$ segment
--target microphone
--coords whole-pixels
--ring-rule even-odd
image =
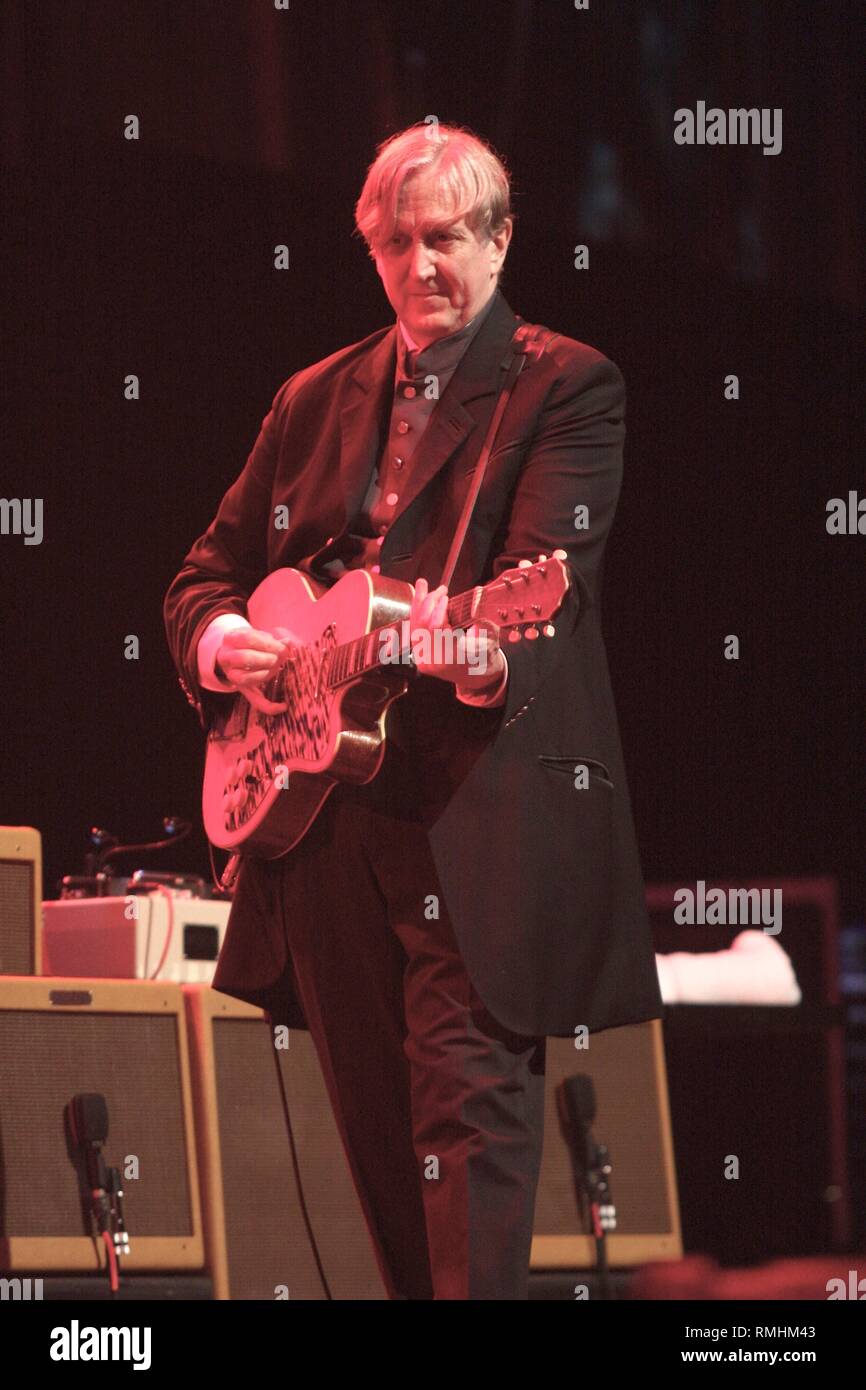
[[[68,1108],[70,1128],[74,1144],[82,1152],[89,1186],[92,1211],[99,1233],[113,1248],[115,1256],[129,1253],[129,1243],[123,1216],[123,1191],[119,1171],[106,1165],[103,1150],[109,1131],[108,1103],[102,1093],[80,1093],[73,1096]]]
[[[108,1134],[108,1110],[104,1095],[97,1093],[84,1093],[73,1096],[70,1107],[70,1119],[73,1141],[83,1153],[93,1212],[100,1235],[110,1229],[111,1208],[108,1195],[109,1177],[102,1150]]]
[[[561,1127],[570,1153],[579,1208],[583,1211],[585,1199],[588,1203],[591,1231],[596,1243],[597,1265],[604,1297],[615,1297],[608,1266],[606,1239],[608,1234],[616,1230],[617,1218],[610,1188],[611,1161],[607,1147],[596,1142],[591,1126],[596,1116],[596,1096],[592,1078],[584,1074],[576,1074],[560,1082],[556,1092],[557,1106]]]
[[[561,1108],[561,1121],[571,1141],[570,1146],[573,1158],[583,1174],[591,1165],[596,1150],[590,1127],[596,1116],[596,1099],[594,1085],[591,1076],[579,1073],[563,1081],[559,1089]]]
[[[105,1187],[107,1172],[102,1154],[102,1147],[108,1136],[108,1110],[104,1095],[96,1093],[74,1095],[71,1104],[71,1119],[73,1139],[77,1146],[83,1150],[85,1157],[88,1179],[93,1189]]]

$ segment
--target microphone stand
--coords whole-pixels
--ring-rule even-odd
[[[612,1169],[608,1150],[605,1145],[597,1145],[587,1129],[586,1144],[588,1161],[582,1175],[582,1186],[587,1199],[596,1249],[596,1267],[599,1277],[603,1298],[615,1301],[616,1295],[611,1277],[608,1260],[607,1235],[617,1229],[616,1209],[612,1198],[609,1179]]]

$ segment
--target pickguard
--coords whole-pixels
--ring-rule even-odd
[[[287,712],[276,716],[260,715],[275,766],[294,758],[317,763],[329,750],[331,739],[331,718],[335,695],[326,688],[326,683],[321,677],[326,658],[337,644],[335,623],[330,623],[315,642],[291,646],[276,683],[277,692],[273,698],[287,704]]]
[[[242,695],[236,703],[247,707],[245,749],[228,769],[223,789],[223,809],[227,829],[234,833],[251,819],[274,784],[275,776],[291,761],[317,763],[327,756],[332,740],[331,720],[335,697],[322,678],[328,655],[337,644],[335,623],[325,628],[320,637],[309,643],[291,645],[278,675],[265,689],[266,698],[287,704],[287,710],[275,716],[252,709]],[[250,745],[258,733],[256,746]]]

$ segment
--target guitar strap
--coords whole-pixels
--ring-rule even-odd
[[[498,398],[478,459],[457,528],[442,573],[439,583],[449,587],[463,545],[497,435],[509,400],[519,375],[529,362],[539,360],[546,348],[558,335],[545,327],[520,321],[509,345],[508,353],[502,365],[506,370]]]

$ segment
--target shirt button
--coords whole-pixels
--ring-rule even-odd
[[[398,496],[395,492],[391,492],[386,495],[385,501],[388,506],[393,506],[398,502]]]
[[[404,461],[403,457],[399,456],[395,456],[393,459],[393,464],[394,468],[398,471],[402,469],[404,465]]]
[[[404,393],[403,393],[406,398],[413,399],[416,395],[416,389],[412,385],[404,387]]]
[[[371,572],[376,573],[380,573],[380,566],[377,564],[371,566]]]
[[[386,533],[387,529],[386,524],[382,524],[379,528],[379,533],[383,538]]]
[[[402,420],[397,423],[397,432],[400,434],[406,434],[410,428],[409,422]]]

